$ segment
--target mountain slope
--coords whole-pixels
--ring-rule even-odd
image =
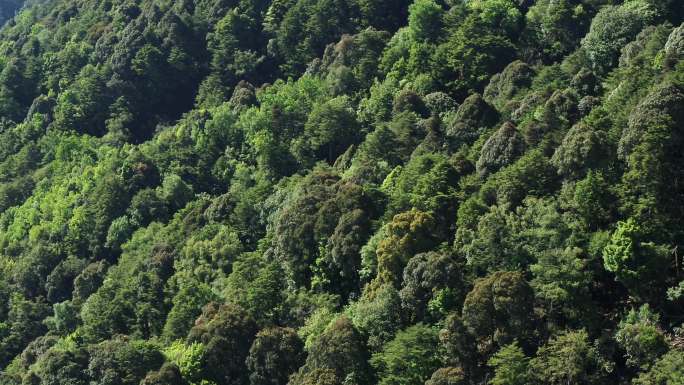
[[[684,213],[684,4],[675,0],[446,0],[106,0],[57,0],[30,4],[0,32],[0,384],[206,384],[226,385],[383,384],[677,384],[683,381],[681,244]]]

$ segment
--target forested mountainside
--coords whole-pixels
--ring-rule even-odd
[[[684,186],[684,1],[674,0],[47,0],[29,4],[0,30],[0,385],[596,385],[600,384],[679,385],[684,383]],[[15,3],[1,0],[2,18]]]

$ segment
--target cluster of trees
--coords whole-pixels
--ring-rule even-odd
[[[684,383],[684,281],[679,246],[684,240],[684,3],[677,0],[57,0],[30,2],[0,30],[0,385],[454,385],[593,384],[674,385]]]

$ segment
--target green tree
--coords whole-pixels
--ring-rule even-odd
[[[594,344],[590,340],[585,330],[578,331],[568,331],[552,339],[538,350],[536,357],[532,359],[530,363],[531,371],[537,380],[551,384],[565,384],[569,383],[584,384],[596,384],[606,380],[607,363]]]
[[[132,340],[126,337],[117,337],[116,339],[105,341],[99,344],[92,346],[89,350],[90,359],[87,371],[90,378],[95,379],[91,384],[104,385],[138,385],[149,371],[158,369],[164,362],[163,356],[156,346],[146,341]]]
[[[402,316],[401,299],[398,291],[390,284],[385,284],[377,288],[369,288],[364,291],[360,299],[349,306],[348,311],[351,320],[356,327],[366,336],[368,340],[367,344],[372,351],[377,351],[387,342],[393,338],[396,332],[402,324]]]
[[[246,360],[247,369],[249,370],[249,379],[251,385],[282,385],[286,384],[290,375],[296,372],[299,367],[303,364],[305,359],[304,348],[304,344],[293,329],[276,327],[262,330],[258,333],[250,349],[249,355]]]
[[[464,295],[461,291],[464,285],[462,265],[450,251],[438,251],[418,254],[411,258],[404,269],[402,287],[399,294],[402,301],[402,307],[407,313],[409,320],[416,321],[438,319],[458,307]]]
[[[342,316],[332,322],[316,340],[309,349],[305,364],[293,378],[290,383],[303,384],[311,381],[311,376],[315,373],[323,374],[319,370],[325,370],[326,384],[334,378],[337,384],[348,381],[360,384],[369,384],[371,372],[368,363],[369,355],[362,337],[354,327],[348,317]]]
[[[183,378],[178,367],[172,364],[166,363],[157,371],[152,372],[147,375],[140,383],[142,385],[187,385],[188,383]]]
[[[418,41],[435,41],[440,35],[443,22],[443,17],[444,11],[441,6],[432,0],[416,0],[409,7],[408,27],[413,38]]]
[[[684,377],[684,372],[682,371],[684,360],[684,355],[681,350],[673,349],[661,357],[649,371],[641,373],[638,377],[634,379],[633,383],[639,385],[671,384],[674,385],[683,384],[682,380]]]
[[[382,282],[393,283],[396,287],[400,284],[403,269],[413,255],[427,250],[435,244],[433,233],[434,220],[432,216],[413,208],[413,210],[396,215],[386,229],[386,237],[380,241],[377,247],[378,277]]]
[[[534,328],[534,318],[532,308],[534,301],[534,292],[520,272],[497,272],[475,282],[473,289],[466,296],[462,311],[463,323],[478,341],[478,349],[485,355],[494,351],[499,347],[509,344],[515,340],[527,345],[532,337],[530,333]]]
[[[609,6],[602,8],[593,20],[589,31],[582,41],[582,47],[593,70],[601,74],[605,73],[616,64],[621,48],[630,41],[647,25],[653,21],[656,15],[656,11],[648,2],[638,0],[628,2],[620,6]]]
[[[631,309],[627,314],[620,322],[619,327],[615,335],[615,339],[624,351],[627,359],[627,364],[647,370],[656,362],[657,358],[666,352],[668,348],[665,334],[659,325],[660,316],[652,311],[648,305],[643,305],[638,309]]]
[[[427,385],[456,385],[463,384],[465,380],[465,376],[463,370],[458,367],[448,367],[444,368],[437,369],[425,383]]]
[[[421,324],[417,324],[397,333],[394,339],[386,344],[381,351],[372,356],[371,365],[378,371],[379,384],[386,385],[406,385],[421,384],[425,382],[439,365],[439,360],[436,353],[437,331],[432,327]]]
[[[298,161],[302,164],[311,167],[315,161],[324,160],[331,164],[351,145],[357,143],[361,135],[360,127],[357,122],[355,113],[349,99],[345,97],[337,97],[313,108],[304,127],[304,131],[292,144],[292,151]]]
[[[169,340],[179,339],[185,337],[197,318],[201,315],[203,307],[217,298],[207,285],[199,283],[193,281],[186,286],[182,287],[172,300],[173,305],[166,318],[163,333],[164,337]]]
[[[212,381],[219,385],[242,385],[248,383],[249,374],[245,362],[249,354],[249,350],[257,332],[257,325],[250,315],[244,310],[238,306],[229,304],[221,305],[210,303],[203,310],[202,314],[188,334],[187,340],[189,343],[200,342],[204,345],[204,349],[201,360],[202,378]]]
[[[523,385],[528,384],[531,380],[531,376],[529,372],[530,359],[524,353],[517,343],[514,343],[504,346],[490,358],[487,364],[494,369],[494,377],[490,380],[490,384],[495,385]]]
[[[603,250],[603,257],[604,267],[615,275],[617,279],[631,289],[633,293],[648,296],[655,292],[662,291],[662,284],[658,285],[657,282],[662,282],[662,266],[666,266],[669,255],[669,250],[663,246],[657,245],[651,242],[646,242],[641,227],[631,218],[626,221],[619,222],[608,243]]]

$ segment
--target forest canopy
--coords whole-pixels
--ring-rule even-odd
[[[0,385],[658,385],[684,385],[684,265],[679,248],[684,240],[684,2],[675,0],[100,0],[0,0],[0,263]]]

